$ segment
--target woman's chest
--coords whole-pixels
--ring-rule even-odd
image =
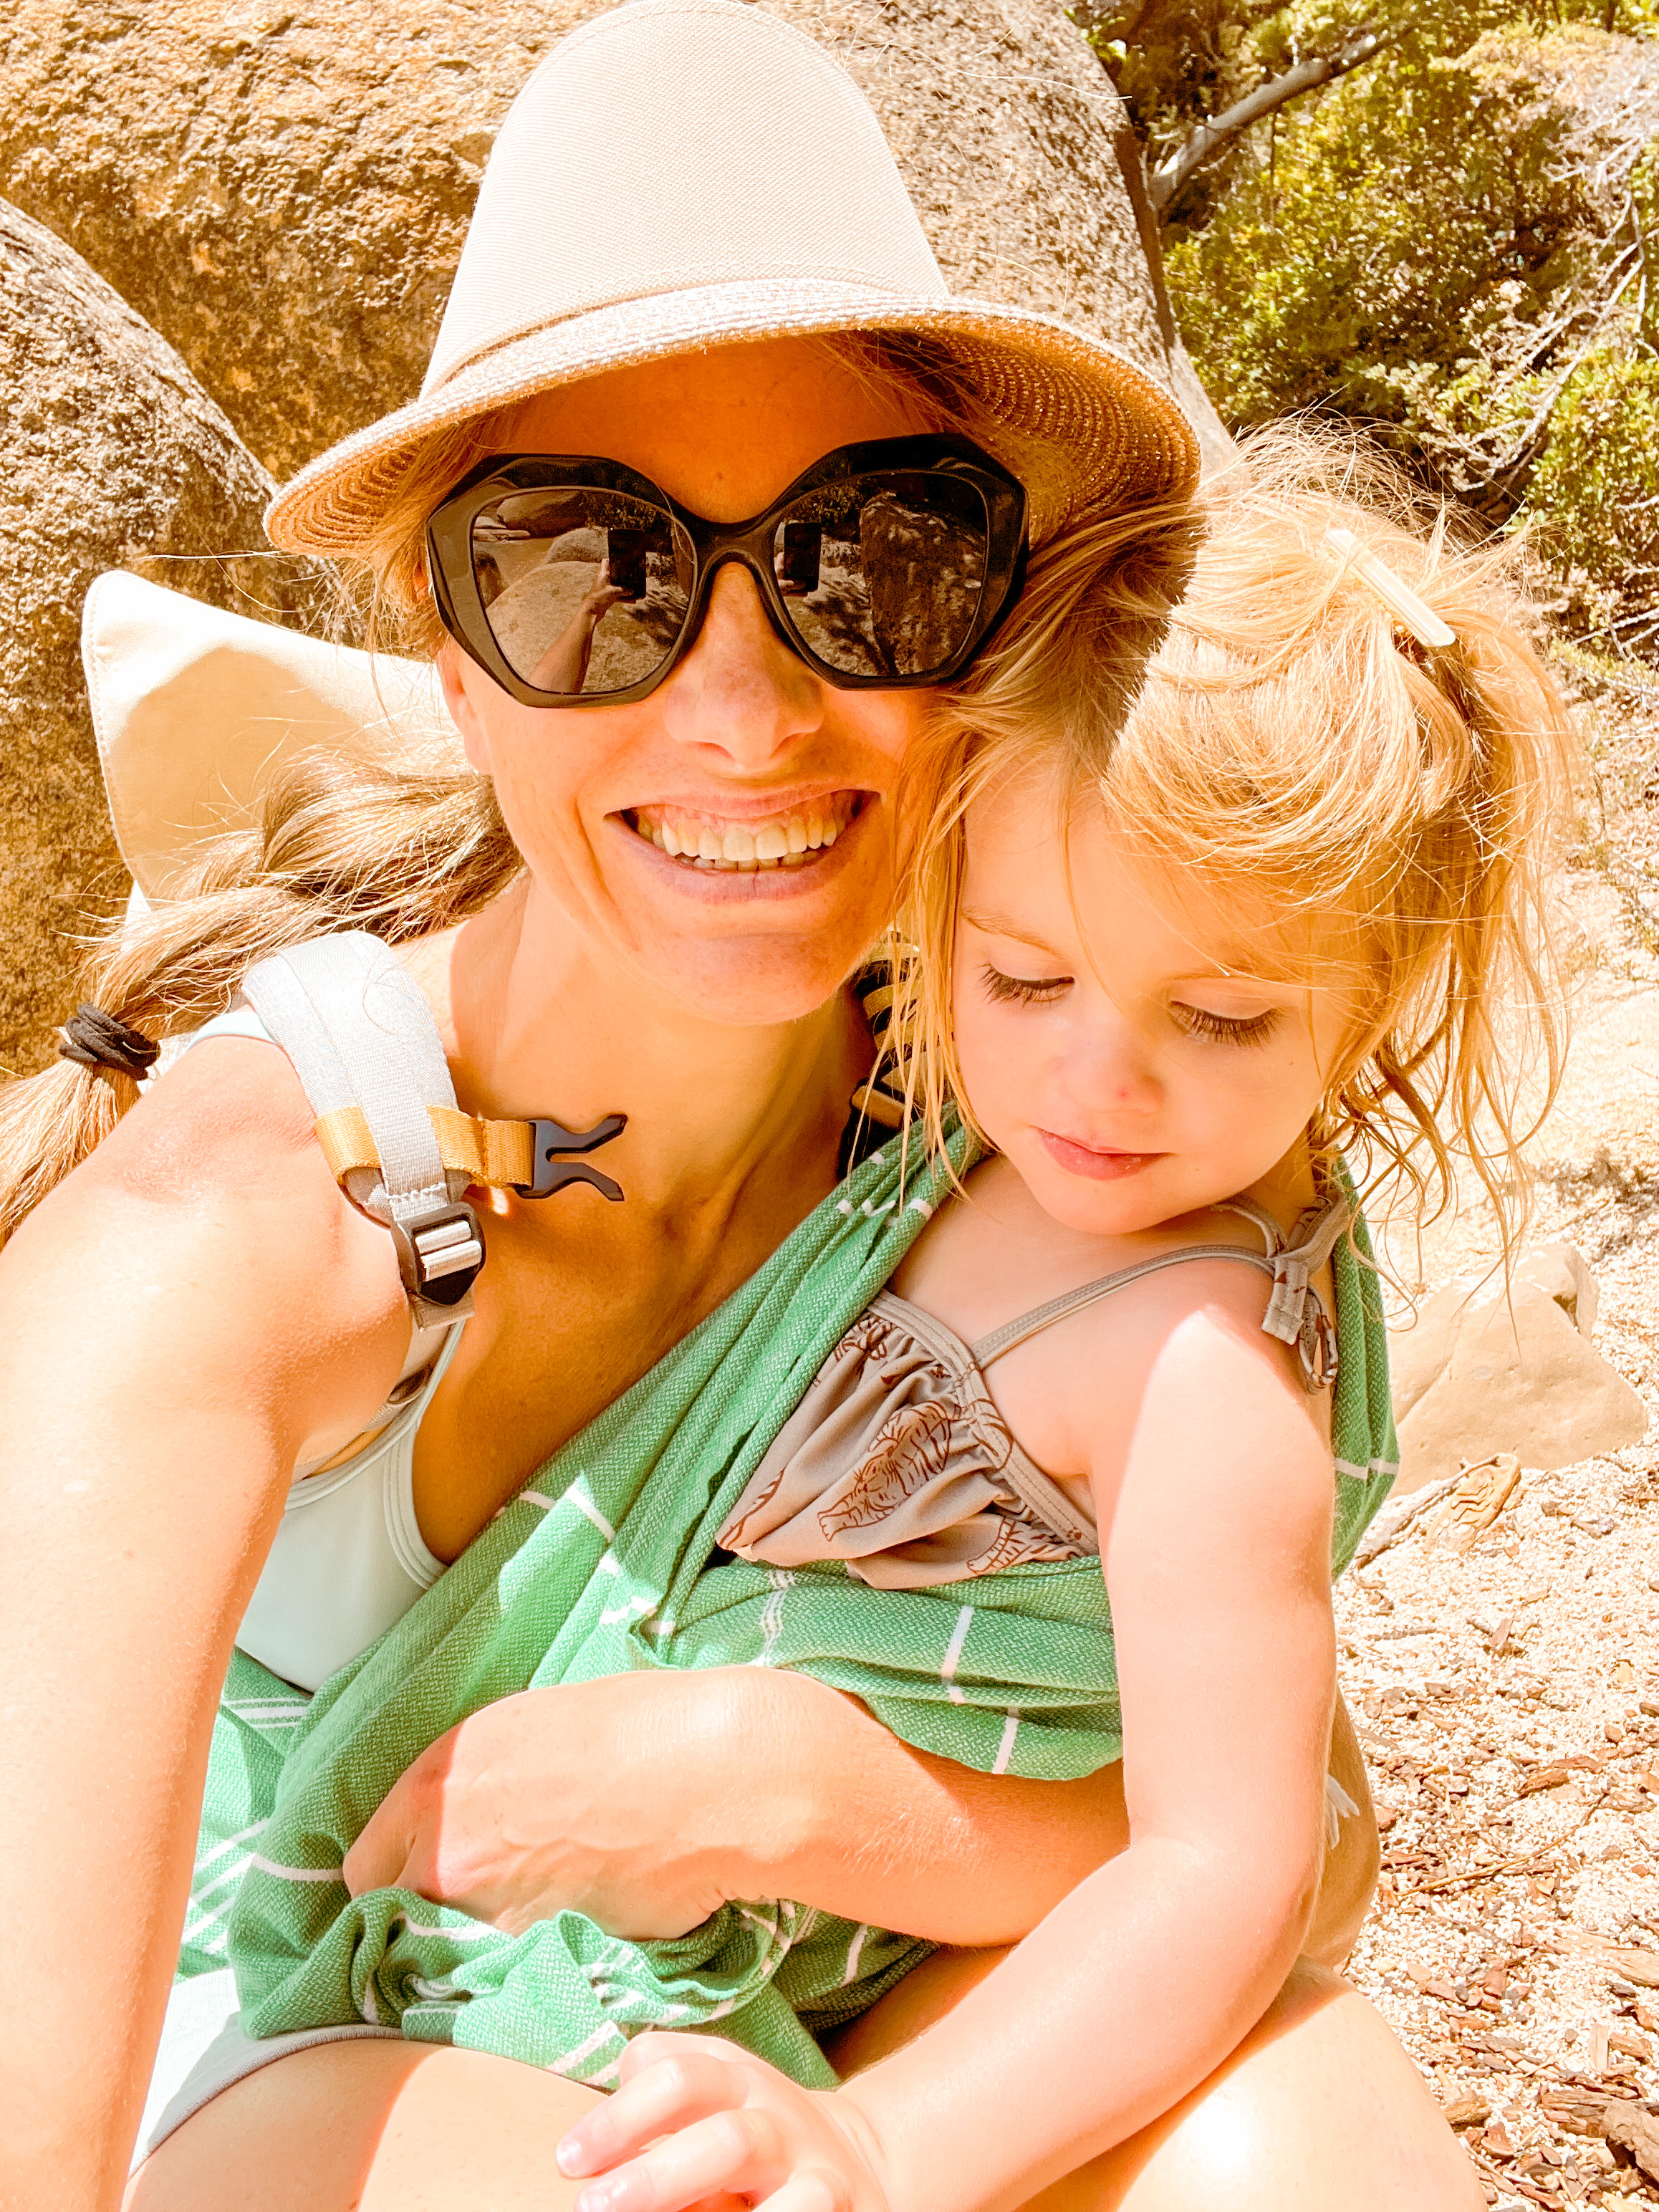
[[[737,1218],[716,1224],[685,1213],[661,1220],[575,1219],[580,1193],[555,1232],[486,1221],[489,1261],[476,1286],[474,1314],[421,1422],[413,1456],[413,1504],[422,1540],[438,1558],[451,1561],[553,1453],[618,1400],[762,1265],[776,1238],[772,1224]]]

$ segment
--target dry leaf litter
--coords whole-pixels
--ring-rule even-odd
[[[1370,1764],[1382,1839],[1381,1887],[1348,1969],[1397,2030],[1469,2148],[1492,2203],[1502,2208],[1659,2200],[1659,1419],[1644,1442],[1548,1473],[1528,1467],[1525,1438],[1512,1438],[1518,1465],[1495,1461],[1395,1507],[1406,1526],[1338,1587],[1340,1677]],[[1588,1260],[1600,1289],[1594,1346],[1659,1416],[1659,1310],[1654,1296],[1659,1207],[1659,692],[1577,678],[1594,766],[1580,842],[1563,885],[1576,1004],[1573,1044],[1561,1101],[1531,1148],[1542,1178],[1528,1241],[1569,1240]],[[1389,1262],[1407,1291],[1420,1294],[1490,1264],[1496,1245],[1491,1211],[1469,1202],[1420,1239],[1388,1230]]]

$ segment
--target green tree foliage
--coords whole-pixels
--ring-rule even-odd
[[[1621,30],[1608,32],[1603,8],[1545,22],[1536,15],[1453,7],[1395,22],[1388,48],[1361,69],[1255,125],[1166,209],[1168,284],[1187,343],[1222,414],[1240,427],[1295,409],[1334,414],[1378,432],[1431,484],[1471,501],[1496,522],[1525,519],[1567,580],[1574,623],[1630,646],[1659,636],[1659,31],[1620,0]],[[1115,66],[1135,100],[1151,162],[1301,52],[1367,19],[1262,8],[1254,19],[1213,6]]]
[[[1659,359],[1608,352],[1592,355],[1570,377],[1552,416],[1548,441],[1529,483],[1525,507],[1540,550],[1565,577],[1570,625],[1605,646],[1650,657],[1659,640]]]

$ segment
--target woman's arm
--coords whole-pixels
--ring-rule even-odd
[[[8,2121],[0,2134],[0,2202],[89,2212],[118,2202],[177,1954],[215,1707],[234,1634],[307,1435],[366,1396],[365,1419],[395,1377],[408,1328],[388,1239],[342,1204],[311,1135],[311,1115],[287,1063],[264,1045],[231,1040],[193,1053],[25,1223],[0,1256],[0,1680],[3,1684],[0,1862],[6,1870],[5,1954],[12,1988],[0,2057]]]
[[[583,690],[597,626],[611,607],[627,600],[628,592],[610,583],[608,564],[601,563],[592,589],[586,593],[569,623],[533,669],[529,681],[541,689],[574,695]]]
[[[684,1934],[728,1899],[783,1896],[945,1943],[976,1947],[1014,1942],[1128,1839],[1119,1769],[1071,1784],[990,1777],[904,1745],[854,1698],[804,1675],[750,1667],[692,1672],[654,1671],[527,1692],[489,1706],[441,1738],[402,1778],[348,1854],[344,1873],[354,1894],[395,1883],[518,1933],[562,1908],[580,1909],[611,1932],[636,1939]]]
[[[1300,1947],[1320,1869],[1322,1780],[1334,1685],[1328,1576],[1329,1450],[1245,1301],[1220,1285],[1205,1310],[1176,1318],[1158,1295],[1138,1301],[1146,1355],[1137,1379],[1133,1344],[1117,1346],[1097,1389],[1129,1389],[1133,1414],[1120,1467],[1097,1468],[1125,1710],[1130,1849],[1088,1878],[942,2022],[832,2095],[802,2092],[746,2056],[721,2057],[690,2039],[642,2039],[629,2059],[627,2087],[571,2133],[566,2171],[602,2172],[664,2136],[584,2200],[596,2212],[671,2212],[720,2188],[760,2196],[816,2172],[836,2177],[836,2203],[865,2212],[976,2212],[1017,2204],[1172,2107],[1236,2046],[1283,1983]]]

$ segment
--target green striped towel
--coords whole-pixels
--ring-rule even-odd
[[[650,1668],[757,1663],[798,1668],[855,1694],[904,1741],[986,1771],[1071,1778],[1111,1763],[1121,1748],[1111,1626],[1097,1560],[1033,1565],[927,1589],[878,1592],[833,1565],[786,1571],[709,1560],[715,1534],[756,1465],[843,1331],[885,1281],[942,1193],[942,1170],[915,1170],[902,1189],[894,1143],[844,1182],[757,1273],[620,1401],[563,1449],[372,1651],[328,1682],[291,1730],[268,1817],[255,1838],[247,1796],[222,1797],[214,1830],[223,1849],[246,1854],[228,1929],[245,2029],[255,2037],[357,2020],[400,2027],[406,2036],[500,2052],[600,2085],[612,2081],[628,2036],[650,2027],[714,2027],[811,2085],[834,2079],[812,2037],[863,2009],[927,1953],[927,1944],[780,1899],[732,1904],[678,1942],[627,1942],[568,1911],[515,1937],[402,1890],[350,1899],[339,1876],[344,1850],[419,1752],[468,1713],[522,1689]],[[1340,1248],[1336,1567],[1345,1564],[1385,1491],[1394,1447],[1376,1283]],[[228,1686],[255,1706],[269,1684],[242,1667]],[[274,1740],[268,1711],[253,1730],[263,1757]],[[234,1748],[252,1779],[247,1722]]]

